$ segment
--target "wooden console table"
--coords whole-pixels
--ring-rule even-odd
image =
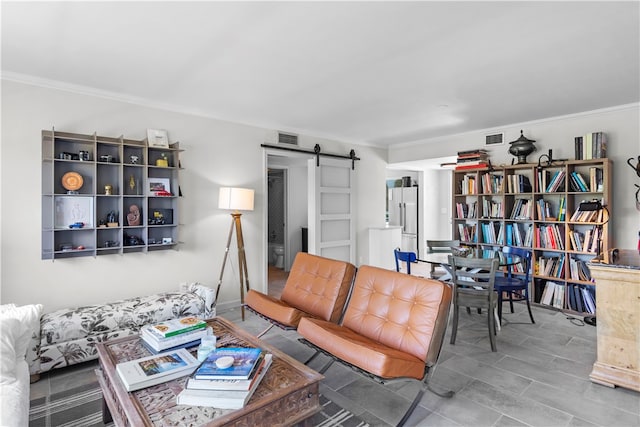
[[[187,376],[132,392],[126,391],[115,369],[117,363],[146,356],[150,354],[142,345],[137,335],[97,344],[100,366],[96,373],[104,396],[103,413],[106,423],[111,417],[117,426],[177,426],[184,425],[213,427],[218,426],[242,426],[255,425],[288,426],[302,422],[320,410],[319,397],[319,382],[324,377],[268,344],[256,338],[227,320],[219,317],[207,321],[218,338],[217,347],[241,346],[258,347],[273,354],[273,362],[248,404],[244,408],[235,410],[183,405],[176,405],[176,395],[183,391]]]
[[[640,391],[640,256],[636,250],[618,250],[617,255],[609,254],[610,264],[595,260],[589,266],[592,276],[596,280],[597,350],[597,358],[589,378],[594,382],[612,387],[619,386]]]

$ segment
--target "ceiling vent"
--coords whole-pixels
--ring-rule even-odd
[[[278,143],[281,144],[298,145],[298,136],[293,134],[289,134],[280,132],[278,134]]]
[[[496,145],[503,144],[504,140],[504,133],[499,133],[497,134],[487,135],[485,141],[485,145]]]

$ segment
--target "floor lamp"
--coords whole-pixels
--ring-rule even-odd
[[[231,226],[229,232],[223,261],[216,292],[216,302],[221,285],[234,229],[236,232],[238,252],[241,303],[242,319],[244,322],[244,300],[245,290],[248,292],[250,288],[249,283],[243,237],[241,223],[241,215],[240,211],[253,211],[254,207],[254,190],[242,188],[220,187],[218,209],[234,210],[231,214],[232,218]]]

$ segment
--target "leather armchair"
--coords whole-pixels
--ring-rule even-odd
[[[445,334],[452,295],[451,288],[445,283],[432,279],[427,279],[369,266],[361,266],[356,276],[351,297],[340,325],[319,319],[302,318],[298,326],[298,333],[303,337],[300,341],[316,349],[316,353],[305,363],[311,362],[321,352],[332,358],[320,371],[322,373],[336,360],[382,383],[398,380],[406,381],[410,380],[422,382],[420,390],[399,424],[406,422],[425,390],[430,388],[428,380],[430,370],[437,362]],[[454,392],[448,392],[440,396],[450,397]]]
[[[286,329],[296,329],[301,318],[306,317],[313,317],[336,323],[340,320],[356,270],[355,266],[346,262],[309,254],[300,251],[296,256],[288,277],[280,299],[252,290],[247,293],[245,300],[246,305],[249,310],[269,321],[273,325]],[[258,335],[264,335],[265,331]]]

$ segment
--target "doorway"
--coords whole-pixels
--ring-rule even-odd
[[[276,152],[266,151],[265,196],[265,234],[266,272],[267,294],[277,297],[282,290],[292,263],[297,253],[302,250],[302,229],[307,227],[308,216],[308,168],[307,164],[309,156],[298,153]],[[280,262],[276,251],[283,255]]]
[[[285,251],[287,244],[286,238],[287,210],[287,170],[283,168],[278,168],[268,167],[267,172],[267,241],[268,291],[269,295],[279,298],[287,278],[287,273],[285,267]]]

